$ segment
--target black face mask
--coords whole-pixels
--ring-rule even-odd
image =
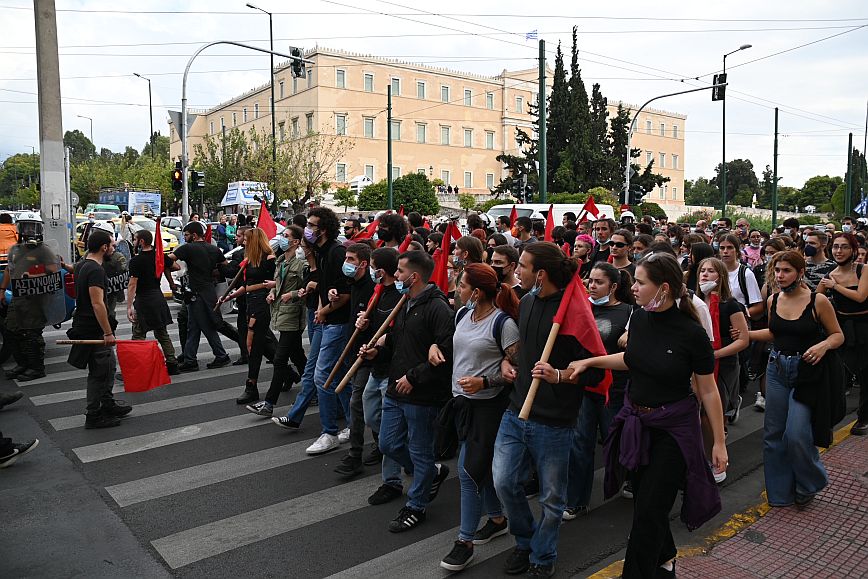
[[[492,268],[495,272],[499,283],[503,283],[505,280],[505,275],[504,266],[492,266]]]
[[[805,256],[808,257],[813,257],[817,255],[818,251],[816,247],[812,245],[806,245],[804,249]]]
[[[379,239],[385,242],[389,242],[393,240],[393,237],[390,231],[383,229],[378,229],[377,232],[378,239]]]

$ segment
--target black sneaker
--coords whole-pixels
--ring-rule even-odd
[[[492,539],[505,534],[508,532],[508,522],[505,516],[501,523],[497,523],[489,518],[484,526],[475,532],[472,543],[475,545],[484,545],[491,541]]]
[[[554,576],[555,570],[553,565],[545,565],[531,564],[527,572],[527,576],[532,577],[550,577]]]
[[[440,565],[443,568],[453,572],[462,571],[473,559],[474,555],[473,544],[469,544],[459,540],[455,542],[453,547],[449,554],[441,560]]]
[[[180,374],[179,364],[167,361],[166,366],[168,375],[172,376]]]
[[[515,547],[504,565],[504,572],[509,575],[517,575],[527,572],[530,566],[530,561],[529,559],[531,551]]]
[[[363,460],[363,464],[367,466],[371,466],[378,465],[382,463],[383,455],[376,443],[372,443],[370,452],[365,456]]]
[[[397,533],[405,532],[411,530],[426,520],[426,515],[425,511],[416,510],[405,506],[400,510],[398,515],[389,523],[388,528],[390,532]]]
[[[198,362],[182,362],[178,368],[180,372],[194,372],[199,370]]]
[[[240,358],[231,364],[234,366],[241,366],[248,365],[248,362],[249,363],[247,358]]]
[[[385,504],[393,500],[402,496],[403,490],[400,488],[384,483],[368,498],[368,503],[371,505],[378,505]]]
[[[16,391],[11,393],[0,393],[0,409],[6,406],[18,401],[23,397],[23,393],[20,391]]]
[[[119,418],[103,413],[92,415],[86,415],[85,428],[88,429],[93,429],[113,427],[120,425],[121,422]]]
[[[272,417],[272,422],[281,427],[285,429],[292,430],[297,430],[300,428],[300,424],[284,416],[285,417]]]
[[[24,443],[13,443],[14,448],[18,451],[17,456],[19,457],[24,455],[28,453],[37,447],[39,443],[39,439],[34,439]]]
[[[107,415],[118,418],[124,417],[128,415],[132,412],[133,408],[132,406],[122,401],[116,401],[114,405],[106,407],[103,410]]]
[[[576,507],[569,507],[564,510],[562,517],[563,520],[573,520],[581,516],[586,516],[589,512],[589,508],[586,506],[578,506]]]
[[[15,367],[5,372],[5,377],[8,379],[14,379],[21,373],[28,369],[20,365],[16,365]]]
[[[5,468],[10,466],[16,462],[18,457],[18,452],[17,448],[13,448],[11,452],[4,456],[0,457],[0,469]]]
[[[25,371],[17,375],[16,381],[21,382],[25,382],[45,377],[46,373],[42,370],[30,369],[26,369]]]
[[[209,369],[214,369],[224,367],[230,364],[231,360],[228,355],[222,357],[216,358],[211,362],[205,365]]]
[[[433,480],[430,488],[428,501],[431,502],[436,498],[442,485],[448,477],[450,471],[448,466],[444,464],[436,464],[438,471]]]
[[[347,454],[342,460],[340,464],[334,469],[334,472],[345,477],[351,477],[363,473],[365,470],[360,457],[354,457]]]

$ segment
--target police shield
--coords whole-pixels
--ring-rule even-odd
[[[50,240],[36,243],[19,243],[10,248],[8,265],[9,275],[9,288],[12,294],[8,323],[19,329],[41,329],[46,326],[62,323],[66,316],[63,276],[56,243]]]

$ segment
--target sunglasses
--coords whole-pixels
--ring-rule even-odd
[[[612,245],[617,248],[623,248],[628,246],[629,244],[622,242],[611,242],[611,246]]]

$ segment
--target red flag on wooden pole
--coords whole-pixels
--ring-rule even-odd
[[[510,217],[510,225],[511,227],[515,225],[515,222],[518,217],[517,209],[516,208],[515,204],[513,204],[510,214],[509,219]]]
[[[379,223],[379,219],[375,219],[374,221],[369,224],[366,228],[355,235],[351,239],[355,241],[358,240],[371,239],[378,228]]]
[[[144,392],[166,384],[171,384],[163,353],[155,340],[116,340],[117,357],[124,383],[125,392]]]
[[[277,233],[277,228],[275,223],[267,208],[266,203],[264,199],[261,204],[260,214],[257,221],[257,227],[263,230],[270,241]]]
[[[156,220],[156,225],[154,239],[155,267],[156,279],[160,279],[163,275],[164,271],[164,255],[161,232],[161,220],[158,216]]]
[[[448,279],[448,272],[447,261],[451,256],[450,247],[452,239],[457,239],[461,237],[460,233],[454,221],[450,221],[446,231],[443,236],[441,247],[436,250],[434,255],[435,267],[431,278],[431,282],[436,284],[444,293],[447,293],[449,284]]]
[[[548,212],[546,218],[546,222],[544,236],[544,241],[550,242],[554,241],[553,240],[554,219],[553,214],[553,204],[549,206]]]

